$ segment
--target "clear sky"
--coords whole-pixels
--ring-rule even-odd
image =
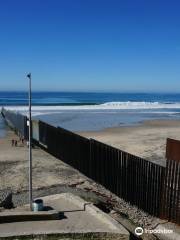
[[[178,0],[104,0],[0,0],[0,90],[23,90],[27,88],[26,73],[32,71],[33,87],[34,90],[87,91],[128,91],[157,92],[161,91],[168,92],[180,92],[180,1]]]

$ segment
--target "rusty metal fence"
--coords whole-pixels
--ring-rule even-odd
[[[163,188],[163,184],[164,178],[165,168],[153,163],[128,153],[94,140],[90,140],[91,144],[92,155],[91,159],[92,169],[95,169],[95,171],[91,173],[91,178],[100,183],[110,190],[118,196],[124,199],[132,204],[137,206],[147,212],[155,216],[159,216],[160,214],[161,201],[160,201]]]
[[[41,121],[39,121],[39,145],[43,147],[47,152],[58,158],[87,175],[89,170],[88,164],[90,161],[90,148],[89,139],[83,137],[79,135],[59,127],[57,128],[50,125]]]
[[[6,122],[10,128],[13,128],[16,132],[17,133],[21,135],[26,139],[28,138],[27,120],[27,117],[23,115],[18,113],[18,112],[7,111],[6,109],[2,108],[1,113]]]
[[[163,190],[162,203],[163,201],[161,212],[161,218],[164,218],[169,220],[170,221],[180,224],[180,141],[179,141],[172,139],[167,139],[166,152],[167,163],[166,168],[166,173],[164,181]]]
[[[66,163],[77,169],[88,177],[101,184],[115,194],[130,203],[151,214],[152,215],[180,224],[180,141],[177,141],[169,139],[167,141],[167,166],[165,167],[156,164],[123,151],[103,143],[97,141],[93,139],[88,139],[77,134],[59,127],[57,128],[41,121],[39,121],[38,134],[33,134],[39,137],[38,139],[34,139],[35,143],[54,156],[60,159]],[[11,122],[16,130],[20,131],[19,126],[27,133],[27,127],[25,123],[26,119],[19,124],[18,121],[19,117],[12,112],[7,112],[4,108],[3,114],[7,122]],[[13,121],[14,117],[17,121]],[[24,122],[24,127],[21,126]]]

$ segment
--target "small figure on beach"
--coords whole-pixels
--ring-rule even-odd
[[[11,145],[14,146],[14,142],[15,143],[13,138],[11,141]]]
[[[15,147],[17,147],[17,140],[15,140],[14,143]]]

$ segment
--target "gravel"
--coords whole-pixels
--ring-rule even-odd
[[[86,180],[78,183],[74,183],[72,187],[65,185],[57,185],[49,187],[45,187],[33,190],[33,199],[41,197],[60,193],[69,192],[79,196],[87,201],[92,202],[97,206],[101,208],[101,210],[106,211],[107,214],[109,208],[109,213],[113,211],[118,214],[127,218],[135,224],[143,227],[151,229],[158,224],[163,222],[163,220],[158,219],[139,209],[135,206],[133,206],[126,202],[122,199],[113,194],[102,186],[96,183],[91,180]],[[14,207],[20,206],[26,204],[28,204],[29,200],[29,195],[27,190],[22,192],[17,192],[12,194],[12,200]],[[108,209],[103,209],[105,205]]]

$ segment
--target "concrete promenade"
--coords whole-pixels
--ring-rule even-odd
[[[80,198],[72,194],[68,193],[63,194],[59,194],[43,197],[44,205],[50,209],[52,209],[57,212],[59,212],[59,219],[53,220],[28,221],[20,222],[16,222],[6,223],[0,224],[0,238],[2,239],[6,238],[7,239],[23,239],[28,236],[28,239],[32,239],[34,236],[38,237],[34,239],[52,239],[51,237],[54,236],[54,239],[65,239],[66,237],[80,239],[118,239],[129,240],[129,234],[126,229],[112,218],[95,207],[90,203],[86,202]],[[7,210],[5,214],[10,216],[20,212],[28,212],[27,205],[20,207],[13,210]]]

